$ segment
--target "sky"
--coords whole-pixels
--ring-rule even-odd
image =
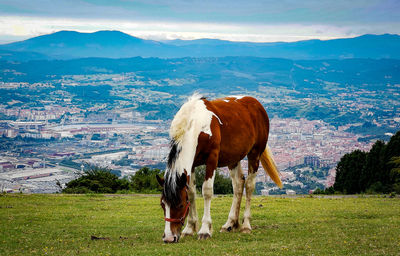
[[[315,39],[324,40],[338,38],[354,37],[364,34],[400,34],[400,0],[249,0],[245,1],[223,0],[170,0],[166,1],[156,0],[50,0],[0,0],[0,43],[17,41],[62,30],[72,30],[82,32],[94,32],[100,30],[118,30],[137,37],[156,40],[212,38],[235,41],[268,42],[283,41],[289,42],[302,40]]]

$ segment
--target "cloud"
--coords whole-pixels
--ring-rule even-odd
[[[328,1],[314,0],[301,1],[295,0],[284,0],[278,1],[274,0],[266,1],[259,0],[254,1],[210,0],[186,1],[187,0],[157,1],[149,1],[145,0],[142,5],[133,5],[126,9],[126,17],[135,18],[130,12],[135,11],[142,14],[139,18],[148,18],[160,20],[209,22],[267,24],[296,23],[324,23],[322,24],[357,22],[357,20],[361,20],[365,21],[366,16],[372,22],[399,19],[397,14],[400,9],[398,1],[394,0],[390,1],[370,0],[355,0],[351,1],[345,0]],[[123,16],[125,12],[119,12]]]
[[[37,0],[33,1],[19,0],[2,0],[0,4],[0,40],[6,38],[16,38],[36,36],[62,30],[74,30],[82,32],[91,32],[99,30],[119,30],[138,37],[154,39],[175,39],[218,38],[227,40],[265,42],[276,41],[293,41],[304,40],[313,38],[326,39],[355,36],[367,33],[379,34],[386,33],[400,33],[400,1],[394,0],[338,0],[334,1],[316,0],[299,1],[295,0],[284,0],[278,1],[266,0],[244,1],[218,0],[196,0],[192,1],[180,0],[163,1],[159,0],[117,0],[113,1],[99,0]]]
[[[156,22],[146,21],[142,22],[120,21],[100,19],[70,19],[60,18],[22,17],[11,16],[7,17],[0,17],[0,34],[10,36],[22,36],[31,37],[51,33],[62,30],[74,30],[82,32],[92,32],[100,30],[118,30],[142,38],[159,40],[172,39],[189,39],[212,38],[236,41],[270,42],[277,41],[295,41],[311,39],[329,39],[343,37],[350,37],[372,32],[383,28],[367,26],[353,26],[349,27],[341,26],[316,25],[288,24],[262,25],[236,24],[200,23],[202,22]],[[393,26],[393,31],[386,31],[393,33],[398,33],[397,27]]]
[[[127,19],[131,21],[151,21],[200,22],[245,23],[259,24],[306,23],[313,23],[333,25],[364,22],[372,23],[400,21],[400,0],[337,0],[333,1],[327,0],[309,0],[305,1],[291,0],[254,0],[250,1],[236,0],[193,0],[189,1],[185,0],[115,0],[111,1],[101,0],[37,0],[33,1],[19,0],[2,0],[0,4],[0,12],[4,15],[44,17],[85,18],[101,19],[106,17],[110,19]]]

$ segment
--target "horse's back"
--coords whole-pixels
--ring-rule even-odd
[[[259,132],[268,134],[269,128],[269,121],[268,116],[264,108],[259,101],[252,97],[248,96],[231,96],[225,98],[208,101],[212,107],[211,111],[215,113],[220,120],[220,125],[221,131],[235,131],[235,136],[245,135],[246,133]],[[262,134],[254,134],[257,135],[264,135]]]
[[[269,121],[268,116],[264,108],[255,98],[247,96],[243,97],[233,96],[206,102],[207,108],[214,112],[218,118],[218,122],[214,122],[220,132],[220,148],[218,166],[225,166],[234,165],[246,156],[251,150],[255,150],[261,154],[264,150],[268,139],[269,125]]]

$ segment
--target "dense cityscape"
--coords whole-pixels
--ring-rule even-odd
[[[154,80],[133,73],[122,74],[68,75],[56,80],[41,83],[15,82],[0,82],[0,90],[13,94],[14,98],[0,104],[0,132],[2,143],[0,154],[0,190],[8,192],[46,192],[50,193],[60,191],[63,185],[91,166],[97,166],[109,168],[123,177],[132,175],[140,168],[146,166],[163,169],[169,149],[168,129],[172,116],[189,95],[176,95],[156,89],[165,86],[177,87],[195,82],[192,78]],[[362,117],[373,117],[371,126],[378,127],[383,124],[394,129],[399,129],[400,116],[390,117],[384,120],[377,120],[372,109],[383,111],[392,111],[400,104],[395,101],[383,102],[381,97],[374,97],[374,90],[355,91],[342,89],[342,93],[332,97],[328,103],[318,97],[300,98],[291,96],[297,92],[293,90],[260,84],[257,90],[246,90],[239,88],[231,91],[232,94],[248,94],[260,100],[270,114],[271,129],[269,143],[280,171],[285,187],[279,192],[266,177],[263,171],[258,172],[258,193],[306,193],[313,189],[331,186],[334,181],[336,164],[345,153],[358,149],[365,151],[369,150],[374,141],[373,134],[369,137],[361,132],[354,134],[354,128],[365,126],[365,123],[351,123],[335,126],[322,120],[313,120],[302,118],[287,118],[277,115],[276,105],[322,105],[336,104],[344,111],[355,112]],[[97,91],[86,88],[101,88],[107,85],[109,89],[106,96],[116,99],[108,101]],[[398,90],[399,85],[387,86],[394,96],[399,95]],[[205,93],[206,97],[213,98],[227,96],[222,93]],[[361,104],[356,104],[354,99],[359,100],[362,95],[373,95]],[[228,170],[224,168],[220,170],[224,175],[229,176]],[[246,160],[242,160],[243,169],[247,169]],[[19,100],[27,95],[30,101]],[[144,104],[152,105],[149,109]],[[160,108],[153,108],[159,104]]]
[[[365,48],[365,43],[380,45],[383,41],[390,45],[397,45],[398,35],[364,36],[343,41],[349,46],[335,46],[335,40],[323,42],[308,41],[303,45],[281,44],[287,51],[280,52],[278,46],[215,41],[213,45],[195,45],[188,48],[141,40],[119,32],[104,31],[91,34],[60,32],[4,46],[7,51],[0,58],[0,190],[8,192],[58,193],[68,182],[92,167],[104,167],[121,177],[129,177],[142,167],[165,169],[166,157],[169,151],[169,126],[175,114],[190,95],[197,92],[210,99],[236,95],[247,95],[255,97],[264,105],[270,118],[270,132],[269,145],[272,150],[284,184],[284,189],[277,189],[262,170],[258,172],[256,190],[257,194],[306,193],[331,186],[334,182],[336,165],[343,155],[357,149],[367,152],[376,140],[388,140],[400,127],[400,60],[386,58],[399,51],[379,47],[378,53]],[[190,57],[162,59],[137,57],[119,58],[124,49],[117,48],[118,44],[132,46],[139,42],[136,49],[156,53],[161,45]],[[104,43],[102,35],[114,40],[115,45],[104,45],[104,55],[98,55],[101,51],[90,52],[90,42]],[[240,50],[238,56],[228,57],[220,56],[224,49],[229,52],[230,46]],[[77,49],[64,47],[71,38],[82,40]],[[209,49],[210,58],[194,54],[195,49]],[[359,59],[342,58],[350,50],[356,55],[364,52]],[[311,53],[317,48],[326,53],[326,60]],[[251,48],[259,49],[263,54],[248,58]],[[330,49],[337,49],[336,55],[329,55],[325,43],[332,44]],[[224,167],[219,172],[229,177],[229,171]],[[293,56],[291,50],[304,57],[288,59]],[[359,49],[352,49],[355,43],[364,46]],[[30,54],[28,48],[43,55]],[[242,162],[243,169],[247,169],[245,158]],[[189,48],[194,55],[185,53]],[[67,57],[71,52],[79,55]],[[100,56],[108,58],[89,58]]]

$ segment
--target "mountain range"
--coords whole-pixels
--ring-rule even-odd
[[[400,59],[400,36],[392,34],[374,35],[366,35],[350,38],[327,40],[309,40],[294,42],[257,43],[247,42],[237,42],[211,39],[158,41],[141,39],[118,31],[100,31],[92,33],[83,33],[72,31],[60,31],[51,34],[35,37],[22,41],[0,45],[0,60],[11,60],[18,61],[62,59],[63,60],[92,57],[111,58],[149,57],[166,58],[197,57],[250,56],[268,58],[281,58],[299,60],[341,59],[354,58],[365,58],[378,59],[385,58]]]

